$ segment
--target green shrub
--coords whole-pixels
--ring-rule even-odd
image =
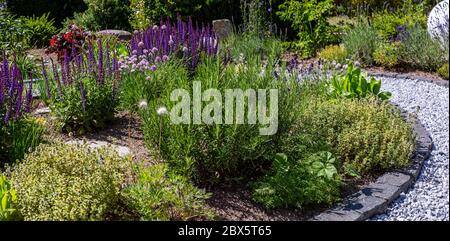
[[[184,18],[190,16],[194,19],[200,20],[206,24],[211,22],[216,19],[226,18],[231,19],[233,17],[236,24],[238,24],[240,20],[240,0],[210,0],[206,1],[202,0],[179,0],[175,1],[157,0],[131,0],[130,3],[131,12],[130,17],[130,24],[135,29],[141,29],[149,26],[145,24],[158,24],[161,18],[169,17],[173,20],[176,19],[178,14]]]
[[[116,104],[118,103],[112,98],[113,94],[113,86],[111,82],[107,82],[102,85],[97,85],[97,80],[89,77],[81,78],[85,92],[84,98],[80,93],[80,82],[77,82],[64,88],[62,96],[60,96],[55,88],[53,89],[49,107],[52,111],[52,114],[56,119],[58,129],[59,129],[66,133],[73,132],[81,134],[96,130],[103,129],[114,117]]]
[[[17,19],[14,15],[9,14],[9,13],[4,11],[0,11],[0,20],[1,18],[0,25],[0,50],[7,50],[19,52],[22,52],[28,48],[29,48],[28,39],[28,34],[27,36],[28,31],[25,27],[21,19]]]
[[[130,26],[128,21],[128,17],[130,13],[129,5],[131,0],[83,0],[88,7],[88,8],[85,12],[79,13],[74,13],[74,21],[78,26],[82,26],[87,29],[92,31],[96,31],[104,29],[116,29],[129,30]]]
[[[393,68],[397,66],[399,62],[399,43],[395,42],[393,43],[386,43],[380,44],[380,46],[375,50],[374,55],[374,60],[376,64],[389,68]]]
[[[285,144],[287,151],[292,150],[296,151],[296,147],[301,150],[312,148],[314,150],[328,149],[335,154],[342,164],[340,172],[348,175],[351,173],[343,173],[347,170],[353,170],[354,174],[361,175],[405,166],[408,162],[414,148],[414,141],[411,124],[404,121],[397,110],[386,102],[380,102],[374,98],[354,99],[333,99],[329,100],[317,98],[310,98],[304,105],[305,107],[298,121],[298,125],[292,131],[291,137],[294,144]]]
[[[141,111],[144,135],[148,148],[159,148],[161,157],[167,160],[170,166],[181,173],[190,177],[199,182],[210,182],[214,184],[222,180],[228,181],[233,180],[237,181],[250,176],[267,163],[265,156],[273,152],[273,146],[279,134],[285,131],[296,112],[292,110],[297,102],[298,93],[296,92],[297,84],[291,84],[296,80],[275,81],[274,71],[273,67],[267,67],[265,76],[261,74],[262,64],[259,56],[247,59],[247,64],[237,63],[223,65],[220,59],[208,60],[204,63],[199,65],[195,74],[191,79],[201,81],[202,91],[211,88],[216,88],[223,94],[225,89],[234,89],[238,88],[244,91],[248,89],[278,89],[280,93],[278,99],[278,130],[274,136],[260,135],[259,130],[262,124],[238,124],[234,120],[232,124],[172,124],[168,116],[158,116],[156,109],[163,106],[170,110],[174,107],[175,103],[170,100],[170,95],[173,90],[181,88],[187,90],[192,97],[192,81],[184,76],[168,79],[163,75],[156,75],[160,69],[155,71],[155,76],[159,76],[162,80],[151,80],[158,82],[165,83],[166,88],[161,92],[159,98],[148,101],[148,108]],[[268,66],[274,66],[273,61],[269,59]],[[288,88],[296,94],[288,95]],[[206,106],[207,102],[202,102],[202,109]],[[248,113],[248,109],[244,108],[245,117]],[[189,112],[191,116],[193,111],[190,107]]]
[[[438,69],[438,74],[443,78],[449,80],[449,65],[450,64],[446,63]]]
[[[253,34],[235,34],[228,37],[225,40],[221,42],[221,48],[224,50],[219,54],[224,58],[234,62],[245,62],[245,59],[257,57],[264,58],[277,59],[281,57],[285,48],[282,45],[281,41],[273,37],[263,37]]]
[[[109,148],[102,148],[94,150],[84,145],[75,145],[56,144],[52,145],[40,145],[35,152],[27,155],[24,161],[14,166],[11,172],[11,181],[17,193],[17,208],[25,220],[103,220],[110,216],[114,216],[119,202],[121,202],[120,192],[127,177],[131,172],[129,159],[120,158],[117,152]]]
[[[1,175],[0,176],[0,221],[7,221],[14,220],[18,218],[18,214],[16,208],[15,209],[16,199],[16,193],[14,189],[8,181],[5,176]]]
[[[185,177],[170,173],[167,164],[156,164],[148,167],[141,165],[136,165],[137,181],[124,190],[124,194],[126,201],[130,208],[138,213],[140,220],[188,220],[194,218],[213,218],[212,212],[205,207],[204,199],[210,196],[203,191],[198,189],[190,183]]]
[[[289,207],[296,207],[300,208],[309,204],[330,204],[339,199],[340,189],[339,189],[341,182],[334,163],[335,159],[329,152],[319,152],[304,160],[289,160],[285,154],[277,154],[273,162],[271,173],[261,179],[253,184],[254,191],[252,196],[255,201],[263,204],[266,208]]]
[[[164,93],[166,88],[175,88],[177,83],[189,83],[188,79],[189,73],[186,68],[184,68],[181,62],[173,59],[170,61],[165,63],[159,64],[155,72],[150,71],[144,72],[139,71],[131,72],[123,72],[122,79],[120,85],[120,107],[125,110],[135,112],[139,110],[139,106],[142,101],[151,102],[157,99]]]
[[[442,47],[440,43],[432,38],[428,33],[427,29],[419,25],[415,26],[407,29],[406,36],[403,37],[403,42],[399,53],[402,64],[409,66],[413,68],[418,69],[429,71],[434,71],[448,61],[449,52],[448,51],[448,47]]]
[[[345,75],[340,75],[336,74],[332,77],[330,85],[330,95],[337,98],[341,97],[352,98],[364,98],[368,96],[374,96],[379,98],[382,100],[386,100],[390,98],[391,92],[381,91],[381,80],[377,80],[372,76],[369,81],[368,78],[365,74],[363,74],[359,68],[353,68],[353,64],[350,63],[346,72]]]
[[[24,28],[28,30],[27,34],[29,38],[29,42],[31,46],[44,47],[48,45],[51,38],[58,31],[54,25],[54,20],[49,18],[49,12],[39,17],[22,17],[23,25],[24,23]]]
[[[70,61],[67,53],[59,65],[59,71],[57,66],[52,63],[53,73],[48,75],[46,68],[42,70],[48,81],[43,81],[40,89],[42,94],[41,97],[48,105],[51,110],[58,128],[64,132],[74,132],[80,134],[104,128],[113,118],[118,104],[117,91],[117,87],[120,76],[116,55],[99,38],[95,46],[89,42],[87,58],[75,58]]]
[[[315,0],[304,0],[300,1],[296,0],[290,0],[280,5],[277,14],[280,18],[282,20],[290,22],[293,29],[298,32],[299,42],[298,46],[302,52],[303,56],[306,57],[313,55],[316,49],[321,48],[334,43],[338,40],[335,34],[335,28],[328,23],[326,17],[334,7],[334,1],[332,0],[319,1]]]
[[[38,146],[42,141],[45,128],[41,119],[29,118],[25,118],[10,122],[9,125],[0,125],[0,161],[0,165],[4,160],[8,161],[12,161],[21,160],[27,152],[29,152]]]
[[[405,6],[404,9],[400,9],[394,12],[386,10],[377,13],[373,15],[372,21],[374,28],[377,29],[378,35],[384,39],[395,38],[399,33],[399,28],[410,27],[415,26],[413,25],[418,24],[423,27],[427,27],[427,16],[425,12],[421,9],[417,7],[417,4],[412,6]]]
[[[349,55],[353,60],[357,60],[366,65],[370,65],[374,62],[373,55],[378,45],[381,40],[377,33],[376,29],[370,25],[366,23],[362,22],[357,25],[346,33],[343,38],[343,43]]]
[[[330,61],[335,61],[338,63],[344,63],[346,60],[347,54],[346,50],[343,46],[339,45],[330,45],[321,50],[317,55],[320,59],[322,59]]]
[[[69,18],[73,17],[74,12],[81,12],[87,9],[87,7],[83,1],[84,0],[7,0],[7,9],[13,13],[20,16],[40,16],[49,13],[49,18],[54,19],[57,27],[62,27],[61,23],[65,18],[69,17]]]

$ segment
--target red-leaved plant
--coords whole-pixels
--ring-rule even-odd
[[[50,46],[46,50],[46,54],[57,53],[58,59],[61,63],[64,59],[65,51],[71,57],[73,52],[79,53],[82,48],[84,44],[91,36],[88,32],[84,32],[82,28],[78,27],[74,24],[70,24],[65,32],[63,32],[57,35],[54,35],[50,41]]]

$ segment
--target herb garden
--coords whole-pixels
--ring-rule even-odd
[[[28,0],[0,0],[0,221],[68,220],[140,220],[163,221],[218,220],[317,220],[323,214],[349,200],[366,187],[377,183],[390,173],[407,176],[409,186],[399,185],[389,198],[376,196],[386,206],[383,210],[373,209],[370,214],[354,211],[371,220],[448,220],[448,130],[449,26],[448,1],[372,1],[296,0],[160,1],[138,0],[70,0],[67,8],[62,9],[58,1],[39,0],[34,9]],[[430,138],[429,150],[422,146],[424,137]],[[417,168],[417,176],[406,175],[412,167]],[[426,156],[418,165],[414,160],[426,152]],[[384,187],[395,188],[395,184],[386,182]],[[423,127],[423,132],[418,133],[417,126]]]

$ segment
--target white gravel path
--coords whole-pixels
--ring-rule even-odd
[[[382,78],[382,88],[391,92],[393,96],[391,100],[407,111],[415,112],[419,106],[418,118],[430,134],[434,145],[431,157],[425,162],[419,177],[413,187],[409,189],[407,193],[402,193],[401,196],[390,205],[386,213],[375,216],[372,220],[449,220],[449,89],[432,83],[417,80],[405,79]]]

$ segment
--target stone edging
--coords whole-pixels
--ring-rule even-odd
[[[432,145],[432,140],[428,132],[418,119],[414,125],[414,132],[416,136],[416,149],[411,160],[411,164],[405,169],[389,172],[381,176],[374,182],[367,185],[356,193],[347,197],[340,203],[312,218],[311,221],[363,221],[377,214],[385,212],[389,204],[393,201],[403,192],[407,191],[412,185],[418,177],[424,161],[431,155]],[[402,110],[402,116],[406,117],[407,113]]]
[[[395,78],[409,79],[423,81],[435,84],[441,86],[449,88],[449,81],[447,80],[443,80],[427,78],[417,76],[413,74],[406,74],[391,72],[377,72],[366,70],[364,70],[368,75],[376,77]]]

